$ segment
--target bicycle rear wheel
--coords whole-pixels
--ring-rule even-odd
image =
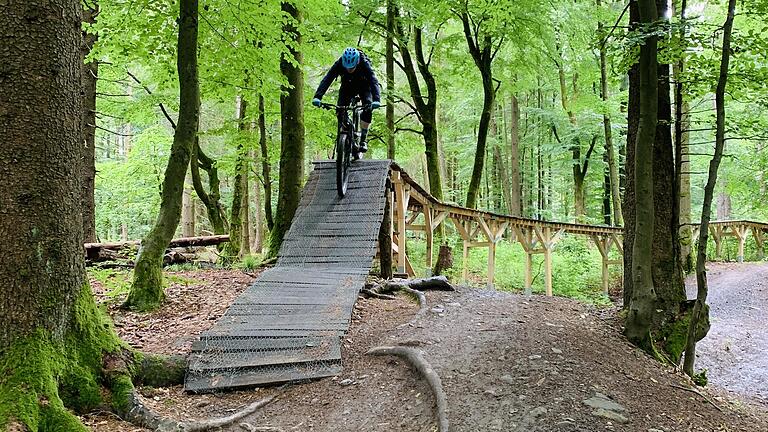
[[[336,179],[338,196],[342,198],[345,196],[347,189],[350,162],[349,160],[350,156],[347,150],[347,142],[348,138],[346,133],[340,133],[338,136],[336,146]]]

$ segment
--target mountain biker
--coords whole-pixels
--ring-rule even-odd
[[[360,118],[361,133],[359,145],[359,150],[362,154],[367,151],[367,136],[372,118],[372,110],[381,107],[379,83],[368,58],[361,50],[351,47],[345,49],[342,55],[332,66],[319,85],[312,101],[313,106],[320,107],[325,93],[336,78],[341,76],[341,85],[337,105],[346,106],[350,104],[355,96],[359,96],[365,108],[362,112]]]

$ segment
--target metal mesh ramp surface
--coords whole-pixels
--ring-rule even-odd
[[[285,238],[275,267],[262,273],[252,286],[242,293],[209,331],[203,333],[193,345],[185,381],[186,391],[203,392],[229,388],[324,377],[338,374],[342,370],[340,337],[348,330],[353,306],[371,268],[385,205],[385,187],[390,165],[388,160],[359,160],[352,164],[347,195],[343,200],[337,197],[335,163],[331,161],[316,163],[302,194],[301,200],[290,229]]]

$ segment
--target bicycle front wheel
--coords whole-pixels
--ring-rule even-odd
[[[349,172],[349,155],[346,149],[347,145],[347,133],[340,133],[338,136],[336,146],[336,179],[338,196],[342,199],[345,195],[347,190],[347,184]]]

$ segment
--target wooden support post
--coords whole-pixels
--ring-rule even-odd
[[[468,270],[469,248],[469,243],[465,238],[463,241],[463,264],[462,279],[464,284],[466,284],[468,279]]]
[[[747,235],[747,227],[744,225],[740,225],[733,228],[734,233],[735,233],[738,239],[738,248],[737,261],[741,263],[744,261],[744,255],[745,243]]]
[[[379,248],[381,275],[382,279],[390,279],[393,277],[392,266],[392,218],[392,198],[390,190],[391,186],[391,182],[387,179],[387,185],[385,189],[385,199],[384,218],[379,233]]]
[[[427,204],[423,204],[422,208],[425,219],[426,248],[426,266],[425,273],[426,277],[430,277],[432,275],[433,263],[433,248],[434,244],[433,237],[433,224],[432,209]]]
[[[524,289],[525,295],[532,296],[532,275],[533,259],[533,255],[530,250],[526,251],[525,270],[525,278]]]
[[[722,259],[722,238],[721,236],[722,230],[719,226],[715,226],[710,228],[710,233],[715,243],[715,258],[719,260]]]
[[[489,244],[488,259],[488,274],[487,289],[491,290],[495,289],[494,281],[495,277],[495,266],[496,246],[496,242],[491,241]]]
[[[763,234],[762,228],[758,227],[752,227],[753,239],[754,237],[757,249],[757,256],[759,260],[763,260],[764,257]]]
[[[394,184],[395,188],[395,196],[397,212],[397,222],[398,256],[397,270],[399,274],[403,274],[407,273],[406,264],[406,215],[408,207],[408,196],[406,187],[401,178],[399,172],[394,172],[395,180]]]
[[[463,283],[466,283],[468,278],[468,269],[469,247],[469,243],[471,240],[467,229],[464,224],[464,221],[458,218],[452,218],[453,224],[459,234],[462,238],[463,242],[463,259],[462,266],[463,264],[462,277]]]
[[[543,230],[543,236],[542,241],[544,248],[545,274],[545,288],[547,296],[553,296],[552,281],[552,257],[551,255],[553,247],[552,241],[551,228],[546,226]]]

